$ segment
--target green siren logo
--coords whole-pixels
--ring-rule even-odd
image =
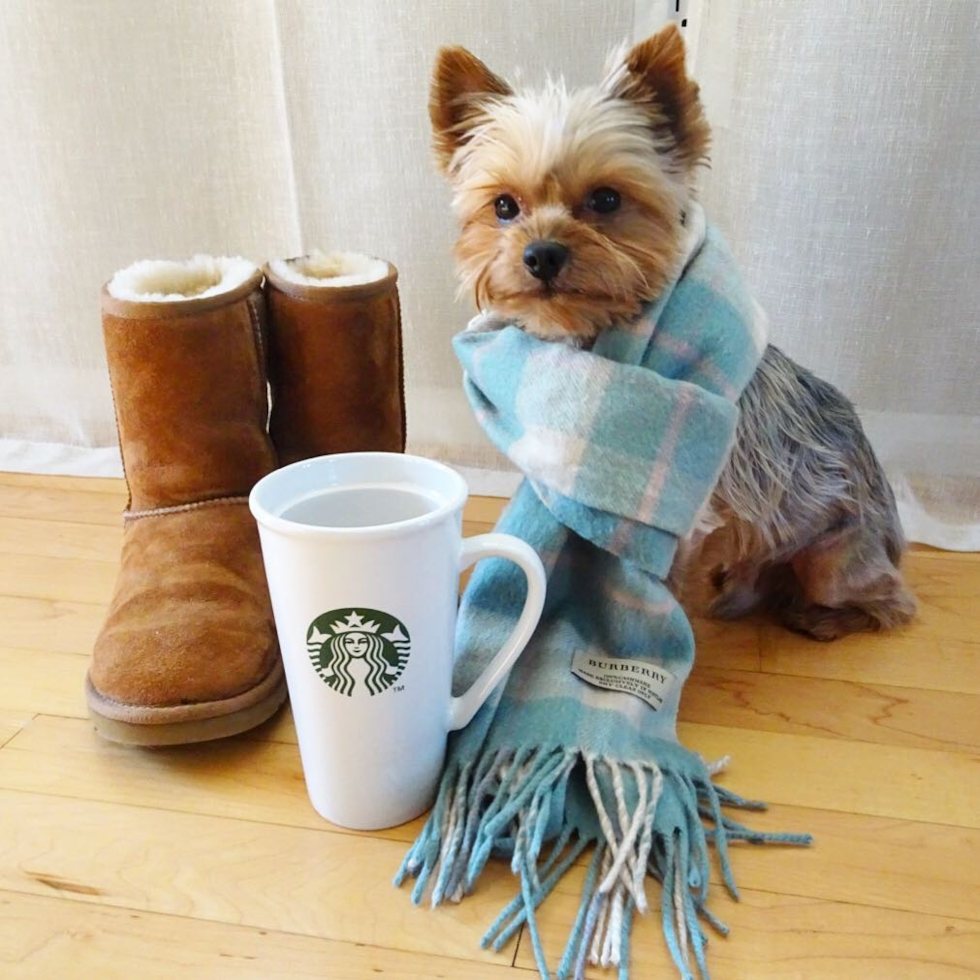
[[[307,645],[313,667],[322,680],[332,689],[350,697],[360,680],[372,696],[390,688],[403,673],[410,654],[410,638],[403,624],[387,613],[365,608],[344,608],[322,614],[313,621],[307,633]]]

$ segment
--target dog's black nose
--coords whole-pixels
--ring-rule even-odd
[[[539,240],[533,242],[526,247],[523,254],[523,259],[525,266],[532,276],[543,281],[550,281],[557,275],[565,263],[568,256],[568,249],[559,242],[548,240]]]

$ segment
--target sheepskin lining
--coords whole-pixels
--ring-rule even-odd
[[[385,261],[360,253],[336,251],[327,253],[317,249],[302,257],[285,260],[273,260],[268,264],[273,273],[285,281],[306,286],[335,288],[365,284],[382,280],[388,275],[388,265]]]
[[[239,257],[218,257],[207,255],[197,255],[185,261],[159,260],[141,260],[115,273],[108,285],[108,293],[117,299],[135,302],[171,302],[204,298],[228,292],[240,286],[256,273],[257,267],[246,259]]]

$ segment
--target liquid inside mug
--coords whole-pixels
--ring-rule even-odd
[[[331,822],[358,830],[393,826],[416,817],[432,804],[443,764],[448,732],[465,726],[508,671],[531,637],[543,609],[546,579],[539,556],[522,540],[498,532],[462,539],[462,512],[468,493],[465,481],[451,468],[424,458],[388,453],[354,453],[325,456],[292,464],[270,473],[254,486],[249,502],[259,533],[307,787],[314,809]],[[458,698],[451,695],[459,573],[485,556],[511,559],[526,572],[528,590],[524,608],[511,636],[470,688]]]

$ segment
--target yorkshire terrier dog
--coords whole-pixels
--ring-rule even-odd
[[[672,280],[680,258],[685,210],[694,201],[697,168],[708,159],[709,132],[696,85],[686,74],[683,39],[673,26],[612,59],[604,79],[596,86],[573,91],[554,81],[538,92],[517,92],[464,48],[441,49],[432,81],[430,111],[438,163],[452,184],[461,231],[455,248],[462,291],[471,292],[477,305],[541,338],[589,346],[600,331],[631,319]],[[710,612],[723,619],[766,610],[789,628],[826,641],[858,630],[890,627],[911,619],[916,606],[897,569],[905,546],[892,491],[848,399],[771,345],[741,399],[736,443],[703,521],[681,553],[691,555],[709,532],[727,543],[710,577],[716,592]],[[674,568],[696,564],[681,557]]]

